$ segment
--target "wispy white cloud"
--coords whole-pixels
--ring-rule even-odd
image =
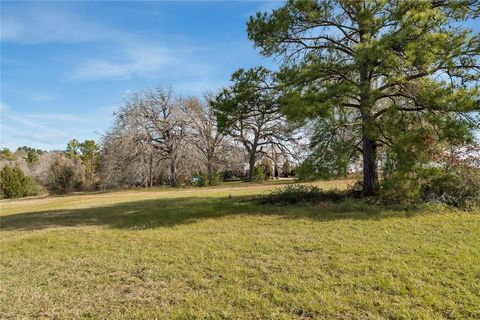
[[[195,55],[199,49],[188,40],[171,35],[165,36],[162,41],[158,37],[154,40],[142,38],[135,34],[101,23],[65,7],[49,6],[43,6],[34,5],[21,9],[9,9],[7,13],[2,14],[0,37],[1,41],[13,42],[22,44],[57,43],[75,43],[86,42],[95,43],[101,46],[102,50],[95,50],[71,63],[74,68],[63,73],[62,78],[69,81],[87,81],[108,79],[125,80],[137,76],[148,76],[170,71],[175,68],[177,72],[189,73],[193,76],[206,72],[207,67],[195,62]]]
[[[3,116],[4,113],[9,111],[10,109],[10,107],[6,104],[0,101],[0,112]]]
[[[72,70],[65,73],[64,77],[68,80],[95,80],[108,78],[115,79],[128,79],[134,76],[138,76],[147,75],[158,72],[168,66],[179,63],[170,50],[159,47],[138,44],[133,42],[123,47],[124,62],[116,62],[103,59],[89,59],[82,62]]]
[[[34,144],[40,148],[49,149],[63,147],[70,138],[93,138],[95,130],[106,129],[112,118],[111,113],[118,108],[114,106],[95,109],[93,99],[86,99],[84,113],[80,110],[73,113],[41,112],[20,112],[20,110],[50,110],[73,110],[82,106],[80,100],[69,106],[68,102],[78,98],[71,88],[83,86],[91,88],[87,82],[101,82],[119,88],[115,94],[124,89],[125,82],[114,84],[105,80],[122,80],[142,78],[138,83],[156,83],[164,85],[172,84],[176,92],[183,95],[201,94],[205,91],[213,91],[228,83],[228,75],[225,70],[227,65],[236,68],[249,63],[248,50],[253,50],[246,40],[234,39],[230,42],[199,43],[192,38],[186,38],[171,34],[143,32],[128,26],[109,24],[116,20],[103,18],[99,15],[87,15],[82,3],[68,4],[43,2],[39,4],[24,3],[10,7],[1,14],[0,40],[4,43],[22,44],[25,51],[39,47],[42,59],[52,52],[52,56],[42,61],[49,63],[55,59],[55,65],[48,69],[51,83],[36,86],[33,82],[11,82],[8,101],[14,101],[17,95],[19,104],[28,103],[28,105],[10,107],[2,103],[1,141],[13,147],[43,140]],[[41,71],[43,67],[35,65],[36,61],[23,60],[13,56],[2,56],[2,67],[7,63],[26,73]],[[97,100],[112,104],[122,97],[106,98],[107,94]],[[2,86],[2,95],[7,98],[6,86]],[[48,108],[47,103],[55,99],[55,104]],[[156,15],[162,13],[157,10],[151,10]],[[12,94],[14,85],[19,91]],[[66,101],[65,106],[60,105],[62,101]],[[94,96],[95,88],[90,91]],[[30,83],[36,87],[29,88]]]
[[[48,101],[53,100],[56,98],[55,95],[40,93],[33,93],[32,95],[32,99],[37,102]]]
[[[63,148],[68,140],[75,138],[91,138],[97,135],[95,131],[99,126],[109,122],[111,115],[109,109],[99,107],[98,112],[86,116],[78,114],[68,113],[46,112],[19,112],[4,102],[0,102],[1,110],[1,116],[0,127],[1,137],[0,144],[4,147],[15,148],[22,145],[34,145],[40,148],[50,150]]]
[[[209,74],[211,67],[206,62],[201,62],[200,55],[206,53],[208,49],[204,47],[199,46],[189,43],[185,43],[184,39],[177,42],[178,39],[171,39],[159,40],[154,43],[126,34],[117,39],[110,39],[116,53],[115,59],[102,57],[98,58],[86,59],[78,63],[74,69],[69,71],[64,74],[64,79],[69,80],[88,80],[111,79],[123,80],[138,76],[146,77],[166,74],[180,76],[199,77],[203,77]],[[168,43],[168,45],[163,45],[163,43]]]
[[[14,42],[26,44],[35,44],[51,42],[73,43],[99,40],[109,36],[112,31],[99,24],[97,24],[92,21],[87,21],[73,11],[65,9],[59,3],[51,4],[42,3],[41,5],[35,4],[28,6],[22,6],[10,8],[8,10],[3,10],[1,18],[0,39],[4,41]]]
[[[27,119],[38,119],[58,121],[66,122],[87,123],[91,122],[91,119],[86,118],[76,114],[60,113],[16,113]]]
[[[10,111],[2,113],[2,120],[0,124],[0,129],[3,142],[4,144],[7,137],[9,142],[18,145],[26,144],[34,142],[44,144],[44,147],[51,147],[57,145],[58,142],[67,139],[67,134],[63,131],[55,129],[39,122],[24,116],[20,113]]]

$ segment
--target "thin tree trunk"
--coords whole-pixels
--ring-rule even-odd
[[[207,172],[208,184],[211,185],[212,185],[213,181],[213,171],[211,162],[209,161],[207,164]]]
[[[170,176],[171,174],[170,181],[170,185],[173,187],[177,187],[178,183],[176,166],[175,161],[174,159],[170,159]]]
[[[255,173],[255,159],[256,153],[257,152],[253,151],[250,153],[249,162],[249,170],[248,181],[253,181]]]
[[[150,154],[149,165],[149,186],[152,187],[153,187],[153,154]]]

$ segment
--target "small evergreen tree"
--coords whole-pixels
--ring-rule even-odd
[[[25,175],[19,166],[12,167],[10,166],[5,166],[0,172],[0,186],[1,192],[3,197],[8,198],[18,198],[38,194],[41,188],[38,186],[32,178]]]
[[[266,175],[264,171],[264,166],[260,164],[256,166],[255,165],[254,173],[255,181],[259,183],[263,183],[266,179]]]
[[[99,152],[99,147],[94,140],[86,140],[78,146],[81,152],[81,156],[80,157],[85,168],[85,172],[88,179],[92,181],[97,168]]]
[[[4,148],[0,150],[0,160],[4,160],[13,161],[17,160],[17,159],[14,153],[12,153],[8,148]]]
[[[195,182],[198,187],[206,187],[208,184],[208,175],[204,172],[200,172],[196,178]]]
[[[81,145],[79,141],[75,139],[73,139],[68,142],[65,152],[64,150],[64,152],[67,157],[74,159],[79,157],[80,155],[80,147]]]
[[[27,154],[25,159],[29,166],[35,166],[39,164],[39,160],[38,153],[34,150],[31,150],[27,151]]]

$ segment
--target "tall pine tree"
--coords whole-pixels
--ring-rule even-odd
[[[421,126],[423,121],[448,131],[453,135],[461,135],[465,126],[476,125],[470,113],[480,111],[479,92],[479,74],[480,36],[463,27],[466,21],[475,21],[479,16],[479,2],[471,0],[411,0],[321,0],[290,0],[283,6],[269,13],[259,13],[248,22],[248,36],[261,51],[263,55],[281,57],[283,63],[279,76],[282,80],[283,90],[284,112],[292,117],[303,118],[314,117],[331,118],[339,108],[352,110],[355,116],[346,124],[358,137],[358,143],[352,144],[363,156],[363,188],[366,195],[376,194],[379,190],[378,167],[378,149],[390,141],[388,126],[395,125],[395,119],[415,121]]]

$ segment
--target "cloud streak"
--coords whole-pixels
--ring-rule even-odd
[[[98,105],[114,105],[121,99],[120,93],[126,90],[158,85],[172,85],[177,93],[187,96],[201,94],[205,91],[214,91],[227,84],[231,72],[239,67],[252,65],[250,55],[254,50],[245,38],[230,38],[230,31],[218,30],[219,37],[211,38],[197,30],[185,30],[185,25],[177,28],[176,24],[190,23],[182,20],[191,13],[181,11],[174,19],[166,13],[175,15],[175,11],[158,4],[129,5],[124,7],[85,3],[18,3],[10,2],[1,13],[0,38],[2,45],[2,64],[8,84],[1,87],[3,100],[12,103],[15,109],[1,104],[2,116],[2,145],[13,148],[34,143],[37,147],[46,149],[63,148],[70,138],[91,139],[96,129],[103,130],[112,121],[111,108],[98,108]],[[207,28],[208,32],[217,35],[217,31]],[[173,34],[171,30],[176,30],[181,34]]]
[[[10,106],[3,102],[0,102],[2,118],[0,122],[1,141],[0,142],[2,147],[8,147],[14,149],[21,145],[31,145],[33,142],[39,148],[50,150],[63,148],[68,140],[79,136],[90,137],[95,134],[95,129],[99,124],[103,124],[107,122],[111,112],[104,108],[99,108],[99,112],[86,117],[81,115],[68,113],[41,113],[17,112]]]
[[[42,3],[41,5],[35,4],[28,7],[24,6],[14,7],[7,10],[3,10],[1,19],[0,40],[2,41],[26,44],[36,44],[57,42],[58,43],[76,43],[96,41],[107,38],[112,31],[99,24],[92,21],[87,21],[81,16],[72,11],[62,7],[59,3],[51,4]]]
[[[171,72],[175,68],[176,72],[187,73],[193,76],[206,73],[207,67],[194,62],[196,53],[200,50],[205,49],[187,43],[183,43],[171,35],[154,41],[142,38],[135,34],[103,24],[65,8],[42,4],[42,6],[34,5],[26,9],[9,9],[8,13],[2,14],[0,37],[1,41],[32,45],[46,43],[75,44],[88,42],[92,45],[98,45],[101,49],[92,52],[76,61],[72,61],[73,69],[62,73],[62,79],[69,81],[92,81],[108,79],[119,80],[125,80],[137,76],[148,76]],[[39,102],[42,97],[37,97]]]
[[[48,101],[56,99],[54,95],[38,93],[33,93],[32,95],[32,99],[37,102]]]
[[[129,79],[135,76],[150,75],[158,72],[167,67],[180,64],[179,60],[174,58],[174,54],[167,49],[159,47],[144,45],[132,42],[127,45],[121,44],[124,57],[124,61],[120,62],[116,62],[98,58],[85,60],[72,70],[64,74],[64,78],[71,81],[78,80],[116,79],[118,80]]]

